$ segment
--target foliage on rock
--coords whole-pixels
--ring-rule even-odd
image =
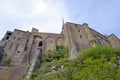
[[[62,57],[58,58],[59,56],[54,55],[55,57],[52,56],[51,62],[47,61],[46,62],[42,62],[41,66],[39,70],[35,71],[31,77],[31,80],[120,80],[120,69],[117,57],[120,56],[120,48],[113,49],[108,47],[94,47],[96,48],[87,49],[89,50],[85,50],[78,56],[79,57],[73,60],[70,60],[66,57]],[[54,66],[58,67],[56,71],[51,71],[51,67]],[[61,67],[59,66],[64,65],[64,69],[59,68]]]
[[[4,61],[3,66],[7,66],[10,65],[11,61],[11,58],[8,58]]]

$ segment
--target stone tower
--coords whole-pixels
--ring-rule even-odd
[[[104,46],[108,46],[110,47],[112,46],[111,41],[108,41],[111,39],[107,39],[109,38],[92,29],[87,25],[89,24],[84,23],[83,25],[72,23],[67,22],[67,23],[64,24],[63,33],[64,35],[65,45],[69,47],[70,57],[71,58],[75,58],[83,49],[87,49],[91,47],[94,47],[98,45]],[[120,42],[118,38],[116,38],[116,44],[118,41],[118,43]],[[119,44],[116,46],[114,47],[116,47],[120,46]]]

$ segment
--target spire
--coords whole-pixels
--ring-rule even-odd
[[[64,26],[64,20],[62,16],[62,22]]]
[[[62,31],[64,27],[64,20],[62,16]]]

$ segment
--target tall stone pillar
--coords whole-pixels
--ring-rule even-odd
[[[34,40],[34,36],[32,35],[28,38],[27,51],[25,57],[26,58],[26,62],[29,63],[30,63],[30,55],[32,48],[32,47]]]
[[[96,46],[96,42],[94,36],[91,31],[87,24],[83,24],[83,26],[85,30],[86,35],[89,41],[91,47],[95,47]]]

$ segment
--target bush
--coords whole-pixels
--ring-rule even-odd
[[[60,46],[59,45],[55,51],[54,50],[52,56],[52,60],[59,60],[64,58],[68,58],[68,47]]]
[[[52,62],[54,60],[59,60],[64,58],[68,58],[68,47],[60,46],[58,46],[56,50],[54,50],[51,54],[47,55],[47,56],[43,54],[42,57],[41,63],[42,62]]]
[[[120,80],[120,77],[118,75],[120,74],[119,69],[120,71],[119,65],[117,65],[117,56],[119,56],[120,54],[120,48],[113,49],[109,47],[104,47],[100,46],[102,47],[98,46],[100,47],[91,48],[82,52],[79,57],[79,58],[76,59],[74,63],[74,70],[76,72],[72,75],[74,79],[72,80]]]
[[[32,79],[37,80],[36,78],[38,77],[39,73],[38,71],[34,71],[31,76],[31,78],[30,76],[31,80],[34,80]]]
[[[117,52],[116,54],[117,50],[115,53],[114,49],[113,49],[109,47],[98,46],[98,47],[91,48],[87,50],[85,50],[80,54],[79,58],[81,58],[83,60],[90,57],[94,59],[99,59],[101,56],[102,55],[104,54],[108,61],[109,61],[111,57],[116,56]]]
[[[9,58],[5,60],[3,66],[7,66],[10,65],[11,62],[11,58]]]

